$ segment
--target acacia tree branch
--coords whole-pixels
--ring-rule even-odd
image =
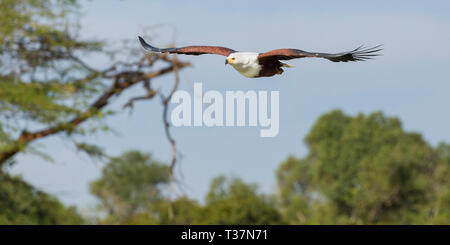
[[[144,87],[146,90],[146,95],[134,97],[130,99],[127,103],[123,105],[123,108],[127,108],[128,107],[132,109],[133,109],[134,105],[134,102],[140,100],[147,100],[151,99],[159,92],[151,88],[150,84],[150,80],[146,80],[145,82],[144,80]]]
[[[0,169],[9,160],[26,147],[29,143],[38,139],[42,138],[62,132],[69,132],[85,121],[95,116],[97,111],[101,110],[103,108],[108,104],[111,97],[120,95],[124,90],[140,82],[149,80],[166,74],[185,67],[189,66],[190,64],[186,62],[181,62],[175,61],[172,65],[166,67],[158,70],[146,73],[138,71],[126,71],[111,75],[105,75],[102,77],[114,79],[113,85],[97,98],[89,107],[85,112],[77,116],[73,119],[67,122],[57,124],[57,125],[33,132],[23,131],[18,138],[2,151],[0,153]]]
[[[86,63],[82,60],[80,59],[76,56],[75,56],[70,52],[68,55],[69,58],[77,63],[87,70],[93,73],[98,73],[99,71],[93,68]]]

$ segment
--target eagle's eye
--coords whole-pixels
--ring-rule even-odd
[[[230,59],[234,61],[235,59],[237,59],[233,57],[233,58]]]

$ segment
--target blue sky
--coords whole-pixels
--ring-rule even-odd
[[[375,60],[357,63],[335,63],[319,59],[305,59],[288,61],[296,68],[288,69],[283,75],[270,78],[250,79],[243,77],[230,67],[224,67],[224,58],[219,56],[178,56],[184,60],[189,61],[195,66],[181,71],[181,88],[192,93],[194,82],[202,82],[204,90],[280,90],[280,134],[273,138],[259,138],[259,128],[173,128],[172,132],[183,155],[178,171],[184,183],[186,195],[202,200],[212,178],[220,174],[231,174],[259,184],[263,192],[270,192],[276,188],[275,172],[281,161],[291,154],[301,157],[308,153],[303,138],[319,115],[337,108],[352,115],[380,110],[391,116],[399,116],[406,130],[420,132],[431,144],[450,140],[449,96],[450,92],[450,3],[446,1],[380,1],[376,2],[346,1],[309,2],[291,1],[214,1],[125,1],[97,0],[81,2],[85,13],[82,19],[82,37],[106,39],[113,43],[123,39],[135,39],[148,26],[162,25],[152,31],[151,43],[162,47],[173,41],[173,27],[177,28],[175,43],[180,46],[194,44],[221,45],[242,51],[263,51],[278,48],[297,48],[309,51],[334,52],[350,50],[361,44],[370,45],[384,44],[384,55]],[[25,179],[38,187],[59,197],[66,203],[88,208],[95,204],[95,199],[88,194],[88,183],[99,176],[102,165],[74,152],[69,143],[55,137],[38,142],[54,158],[56,163],[49,163],[34,156],[20,155],[11,173],[23,175]],[[88,139],[103,146],[109,154],[117,155],[126,150],[135,149],[153,153],[156,159],[170,161],[170,146],[164,136],[160,104],[157,100],[137,104],[131,117],[126,110],[111,118],[109,122],[120,134],[99,134]],[[131,95],[140,95],[141,89],[137,87],[118,98],[112,108],[119,109]],[[155,80],[155,86],[163,88],[165,83],[173,82],[172,75]],[[104,61],[86,58],[93,66],[102,67]]]

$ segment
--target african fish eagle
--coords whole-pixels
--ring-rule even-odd
[[[154,47],[147,43],[143,38],[139,36],[139,40],[144,49],[154,52],[167,53],[173,53],[189,55],[214,54],[226,56],[225,64],[229,64],[245,77],[253,78],[262,77],[269,77],[283,73],[282,67],[292,67],[284,63],[280,62],[280,60],[287,60],[299,58],[313,57],[324,58],[334,62],[363,61],[379,55],[377,52],[381,51],[380,45],[370,48],[365,48],[361,46],[351,51],[336,53],[324,53],[308,52],[296,49],[277,49],[263,53],[249,52],[239,52],[225,47],[215,46],[189,46],[178,48],[165,48],[163,49]]]

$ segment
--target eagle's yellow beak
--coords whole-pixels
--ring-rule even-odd
[[[228,57],[225,62],[225,64],[233,64],[235,59],[236,58],[230,58]]]

